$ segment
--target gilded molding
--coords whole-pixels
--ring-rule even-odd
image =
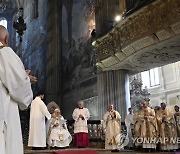
[[[142,8],[128,17],[123,20],[114,28],[106,35],[96,41],[95,45],[96,55],[97,62],[103,61],[110,57],[117,56],[120,61],[137,51],[148,46],[158,42],[172,37],[180,33],[180,0],[158,0]]]

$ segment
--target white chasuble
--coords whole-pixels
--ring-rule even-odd
[[[120,112],[114,111],[111,112],[107,111],[104,116],[105,132],[105,149],[109,149],[114,150],[112,149],[117,149],[117,147],[118,143],[116,139],[121,133],[121,117],[119,113]],[[114,112],[115,114],[115,115],[113,114]]]
[[[51,118],[51,120],[47,123],[49,123],[48,134],[47,138],[47,142],[50,147],[68,147],[72,140],[72,137],[67,128],[66,122],[65,121],[63,117],[64,116],[60,116],[60,117]]]

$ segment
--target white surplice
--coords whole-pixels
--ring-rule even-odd
[[[30,126],[29,135],[28,146],[33,147],[46,147],[46,133],[45,116],[50,121],[51,115],[48,110],[46,106],[43,101],[42,101],[40,97],[36,97],[32,102],[31,106],[30,117]]]
[[[132,139],[132,127],[134,123],[133,120],[134,115],[132,114],[128,114],[125,118],[125,124],[127,128],[127,133],[129,140],[128,147],[134,147],[134,145]]]
[[[73,115],[72,116],[75,121],[74,128],[74,133],[79,133],[83,132],[84,133],[88,133],[88,131],[87,120],[90,118],[90,114],[88,109],[87,108],[83,108],[81,109],[77,108],[73,111]],[[84,119],[83,121],[80,117],[79,119],[79,117],[80,114],[83,115]]]
[[[52,120],[48,121],[49,125],[48,130],[47,142],[50,147],[68,147],[72,140],[72,137],[67,128],[67,127],[66,123],[61,124],[61,121],[64,121],[64,119],[62,115],[61,117],[57,119],[52,118],[50,119]],[[57,124],[59,125],[55,127],[56,124]]]
[[[32,101],[33,95],[32,93],[30,81],[28,76],[20,59],[14,52],[11,48],[7,47],[3,47],[0,51],[0,154],[23,154],[23,146],[21,128],[20,124],[20,120],[18,106],[22,109],[22,110],[27,108],[30,104]],[[2,43],[0,43],[0,46],[2,46]]]

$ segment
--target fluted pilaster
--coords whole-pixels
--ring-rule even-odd
[[[129,77],[127,71],[123,70],[118,70],[116,71],[110,71],[102,72],[98,74],[98,98],[99,112],[99,116],[102,120],[104,114],[107,110],[108,106],[109,103],[113,103],[116,110],[119,111],[122,117],[122,121],[124,121],[125,116],[127,113],[127,108],[129,107],[130,103],[129,81]]]
[[[61,95],[61,50],[61,1],[57,0],[49,0],[48,3],[48,38],[47,43],[48,43],[47,47],[46,60],[46,98],[47,102],[54,101],[60,105]]]

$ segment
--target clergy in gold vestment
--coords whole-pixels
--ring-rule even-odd
[[[141,136],[141,128],[142,130],[141,125],[143,124],[141,124],[143,121],[144,114],[143,110],[143,106],[142,102],[139,106],[139,110],[134,113],[134,121],[133,119],[134,123],[134,128],[135,138],[140,138]],[[142,144],[140,143],[135,142],[135,146],[142,146]]]
[[[121,117],[119,113],[120,112],[115,111],[112,103],[111,105],[110,103],[108,111],[105,113],[104,117],[105,133],[105,149],[115,150],[118,149],[117,144],[118,146],[118,142],[117,138],[119,134],[120,136],[121,132]]]
[[[160,132],[159,129],[160,128],[159,124],[157,120],[158,115],[159,117],[161,107],[159,106],[155,106],[154,111],[155,111],[155,115],[157,123],[157,136],[159,137]]]
[[[179,138],[180,136],[180,115],[179,106],[176,105],[174,108],[175,111],[174,116],[176,122],[177,130],[177,134]]]
[[[136,112],[134,116],[135,128],[135,134],[136,146],[142,146],[142,148],[155,149],[156,147],[157,129],[157,123],[154,110],[148,107],[148,104],[145,100],[141,105],[139,111]]]
[[[158,116],[157,114],[157,119],[159,127],[160,139],[162,140],[161,143],[161,150],[174,150],[178,148],[178,147],[177,143],[172,142],[171,138],[172,139],[176,139],[177,137],[177,132],[176,127],[175,120],[173,116],[173,114],[170,110],[166,108],[166,104],[165,103],[161,103],[161,111],[160,109]]]
[[[175,110],[174,116],[176,124],[177,130],[177,135],[180,139],[180,115],[179,106],[175,105],[177,106],[174,106],[174,110]],[[178,146],[180,149],[180,144]]]

